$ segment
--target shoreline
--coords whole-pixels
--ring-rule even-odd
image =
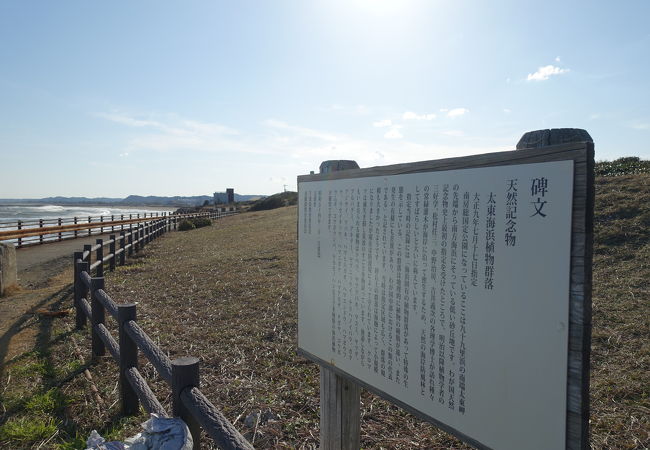
[[[126,205],[117,203],[87,203],[81,202],[77,203],[45,202],[4,202],[0,201],[0,206],[23,207],[57,206],[66,207],[82,207],[105,208],[134,209],[140,209],[144,208],[149,209],[165,209],[174,210],[183,207],[187,207],[187,205],[158,205],[130,204]]]

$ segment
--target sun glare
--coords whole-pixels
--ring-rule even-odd
[[[384,16],[402,12],[412,8],[418,2],[414,0],[355,0],[349,3],[354,5],[358,8],[368,13]]]

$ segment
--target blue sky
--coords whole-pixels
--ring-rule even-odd
[[[513,149],[523,132],[540,128],[571,127],[587,129],[595,141],[597,159],[650,155],[650,1],[642,0],[615,2],[430,1],[400,0],[114,2],[1,0],[0,9],[0,198],[52,196],[199,195],[231,187],[244,194],[269,194],[296,187],[296,176],[317,169],[323,159],[354,159],[363,167]]]

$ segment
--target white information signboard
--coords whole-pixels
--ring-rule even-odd
[[[305,356],[332,366],[365,385],[481,447],[499,449],[555,449],[566,448],[567,369],[571,235],[574,160],[381,176],[299,182],[299,349]]]

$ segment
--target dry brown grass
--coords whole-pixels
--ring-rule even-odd
[[[592,448],[644,449],[650,446],[650,245],[650,174],[597,178],[595,225],[593,311],[591,391]]]
[[[251,213],[218,221],[210,228],[169,235],[149,247],[144,264],[118,271],[111,283],[111,295],[118,301],[138,301],[141,322],[172,356],[195,355],[201,358],[203,391],[258,448],[308,448],[317,446],[319,433],[318,424],[319,375],[317,366],[296,355],[297,322],[296,273],[296,207],[289,207],[271,211]],[[407,448],[464,448],[458,441],[371,394],[363,393],[362,441],[364,447]],[[246,426],[246,418],[258,413],[262,419],[256,426]],[[158,383],[162,397],[168,390]],[[159,286],[153,297],[151,286]]]
[[[144,252],[113,273],[107,273],[107,291],[117,302],[138,302],[139,323],[171,357],[190,355],[201,357],[202,390],[258,448],[314,448],[318,442],[319,375],[317,367],[296,355],[297,315],[296,282],[296,207],[249,213],[216,221],[213,226],[182,233],[170,233],[149,245]],[[597,188],[591,398],[592,448],[597,449],[642,449],[650,446],[650,350],[649,253],[650,231],[650,174],[598,179]],[[107,359],[91,366],[94,382],[107,405],[99,407],[94,403],[87,379],[70,369],[47,374],[47,386],[56,385],[67,397],[65,412],[56,416],[62,419],[58,441],[72,445],[94,428],[119,438],[133,434],[144,415],[120,423],[116,365]],[[461,442],[371,394],[362,393],[362,444],[364,448],[426,449],[469,448]],[[90,346],[87,333],[70,333],[74,318],[53,319],[58,327],[47,349],[52,367],[84,368],[87,361],[74,356],[72,340],[88,355]],[[154,376],[154,369],[142,360],[142,368],[162,403],[169,406],[169,388]],[[21,371],[18,359],[9,368]],[[27,378],[20,389],[29,391]],[[31,362],[32,354],[22,358]]]

